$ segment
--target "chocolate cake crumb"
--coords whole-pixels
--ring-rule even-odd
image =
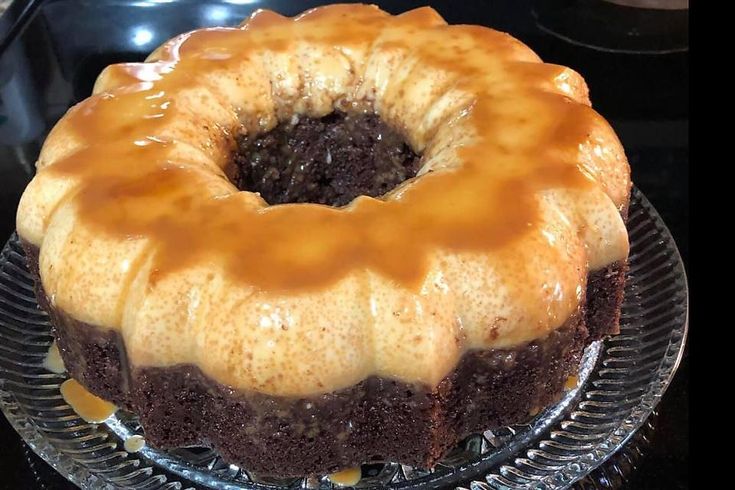
[[[315,203],[336,206],[346,205],[359,195],[379,197],[393,189],[399,184],[415,176],[420,167],[420,157],[411,149],[398,132],[390,127],[375,114],[366,113],[352,114],[337,111],[321,118],[302,117],[281,123],[269,132],[253,137],[239,136],[238,148],[233,158],[232,179],[239,189],[258,193],[271,205],[289,203]]]

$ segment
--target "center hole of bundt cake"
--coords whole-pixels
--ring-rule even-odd
[[[238,147],[233,159],[231,180],[242,190],[258,192],[270,205],[288,203],[317,203],[341,207],[361,195],[375,197],[382,196],[402,182],[415,176],[419,168],[420,157],[414,153],[398,132],[390,127],[374,114],[335,112],[321,118],[302,117],[282,122],[269,132],[252,137],[240,136],[237,141]]]

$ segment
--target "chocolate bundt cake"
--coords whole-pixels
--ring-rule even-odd
[[[148,443],[162,448],[208,444],[228,460],[260,474],[284,476],[328,472],[380,459],[430,467],[461,439],[476,431],[527,420],[531,414],[557,400],[588,342],[617,332],[628,247],[625,219],[631,183],[625,154],[609,124],[591,108],[584,79],[569,68],[543,63],[527,46],[508,35],[482,26],[448,25],[432,8],[421,8],[394,17],[371,5],[332,5],[289,18],[261,9],[236,28],[199,29],[176,37],[154,51],[144,63],[112,64],[99,75],[92,96],[70,109],[49,134],[37,162],[37,173],[20,201],[16,225],[37,281],[38,302],[50,315],[62,357],[71,376],[95,394],[139,415]]]

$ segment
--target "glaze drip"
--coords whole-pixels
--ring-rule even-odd
[[[98,78],[93,96],[71,109],[48,136],[37,163],[38,171],[19,202],[18,231],[23,240],[40,248],[39,271],[52,306],[85,323],[120,332],[131,367],[194,364],[216,381],[241,389],[286,396],[324,393],[349,387],[373,375],[436,387],[469,350],[522,346],[557,329],[583,306],[588,273],[625,259],[629,250],[622,212],[630,190],[629,169],[619,142],[607,122],[590,107],[584,79],[568,68],[543,63],[529,48],[506,34],[481,26],[449,25],[430,7],[392,16],[371,5],[331,5],[289,19],[269,11],[258,11],[239,27],[203,29],[180,35],[154,51],[145,63],[110,65]],[[270,206],[260,194],[238,190],[227,171],[241,134],[256,138],[295,118],[317,121],[337,111],[374,114],[401,135],[422,161],[416,175],[387,193],[369,178],[361,194],[332,192],[337,207],[298,202]],[[389,184],[412,175],[407,171]]]
[[[80,417],[87,422],[92,423],[101,423],[117,411],[117,406],[94,395],[88,391],[74,379],[69,379],[60,385],[60,391],[63,398]]]

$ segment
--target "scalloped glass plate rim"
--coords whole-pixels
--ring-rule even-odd
[[[538,475],[523,469],[525,462],[545,443],[549,443],[549,435],[570,421],[570,413],[577,413],[581,405],[588,402],[590,377],[596,375],[606,361],[610,346],[621,338],[616,337],[588,348],[580,372],[580,383],[557,404],[538,415],[532,423],[519,426],[518,433],[514,432],[507,446],[501,445],[477,454],[475,458],[435,473],[417,472],[418,480],[407,478],[390,481],[392,488],[430,487],[434,488],[462,482],[473,489],[490,488],[524,488],[542,490],[567,488],[602,464],[624,445],[643,424],[655,407],[668,386],[682,358],[688,327],[688,291],[686,277],[681,258],[671,235],[658,214],[639,190],[633,189],[630,209],[629,226],[631,234],[631,272],[636,268],[635,255],[639,252],[651,253],[651,234],[657,235],[654,250],[658,255],[667,254],[672,284],[678,281],[679,314],[658,329],[670,326],[661,336],[668,340],[644,390],[636,399],[636,405],[625,410],[625,417],[615,418],[615,424],[602,440],[554,471],[538,471]],[[3,357],[0,351],[0,406],[11,424],[33,450],[61,474],[80,487],[101,488],[118,488],[97,475],[55,446],[19,404],[3,372]],[[145,459],[139,462],[151,465],[153,471],[164,472],[160,481],[162,487],[178,488],[176,477],[181,477],[193,484],[217,483],[217,488],[263,488],[284,488],[266,482],[238,481],[203,471],[175,455],[150,448],[144,451]],[[116,417],[100,427],[110,435],[119,438],[129,432],[124,422]],[[5,274],[12,243],[18,239],[13,235],[0,256],[0,275]],[[654,259],[647,259],[635,273],[644,276],[652,274],[647,268]],[[638,286],[633,274],[626,288],[626,306],[629,301],[630,289]],[[0,307],[9,302],[3,292],[4,283],[0,283]],[[2,320],[6,313],[0,308],[0,337],[6,327]],[[329,487],[328,482],[323,478],[310,486]],[[394,473],[412,471],[406,467],[395,465]],[[645,229],[646,246],[641,244],[640,230]],[[645,318],[635,318],[630,322],[644,322]],[[305,479],[300,486],[308,486]],[[168,461],[168,467],[160,465]]]

